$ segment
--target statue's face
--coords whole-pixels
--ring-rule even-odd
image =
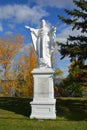
[[[41,24],[41,28],[42,27],[46,26],[46,24],[45,20],[42,20]]]

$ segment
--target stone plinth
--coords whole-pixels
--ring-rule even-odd
[[[45,119],[56,119],[55,109],[55,105],[56,101],[54,98],[54,94],[53,81],[53,77],[54,71],[50,68],[36,68],[38,69],[34,69],[32,72],[34,79],[34,97],[32,102],[31,103],[31,114],[30,118]]]

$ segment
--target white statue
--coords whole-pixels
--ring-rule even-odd
[[[51,56],[54,49],[55,36],[56,28],[57,27],[51,27],[53,28],[49,29],[44,19],[43,21],[42,19],[41,24],[39,29],[35,29],[28,26],[25,26],[26,28],[30,30],[33,44],[38,58],[38,66],[41,67],[49,67],[53,66],[51,64]]]

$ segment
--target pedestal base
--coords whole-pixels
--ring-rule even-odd
[[[32,72],[34,79],[34,96],[33,101],[29,104],[31,104],[31,114],[30,118],[33,119],[31,118],[42,119],[56,119],[56,115],[55,106],[56,100],[54,98],[54,93],[53,82],[53,78],[54,70],[53,72],[52,68],[36,68],[38,69],[34,69]]]
[[[33,119],[33,118],[40,119],[56,119],[56,115],[55,112],[56,114],[55,109],[55,104],[56,100],[54,99],[55,100],[51,99],[53,100],[50,99],[49,101],[35,101],[31,102],[32,112],[30,118]]]

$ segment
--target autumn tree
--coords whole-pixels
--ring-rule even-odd
[[[33,78],[31,72],[35,67],[36,69],[37,61],[36,54],[32,45],[30,43],[29,48],[24,48],[24,51],[23,51],[21,56],[20,57],[19,61],[18,61],[16,70],[18,71],[17,79],[19,88],[17,88],[18,90],[16,91],[20,91],[18,93],[22,92],[25,96],[27,96],[32,97],[33,95]],[[21,94],[18,95],[21,96]],[[26,52],[28,53],[25,53]],[[26,54],[23,54],[24,53]]]
[[[4,68],[4,79],[5,81],[9,78],[8,77],[7,73],[10,67],[11,62],[13,58],[18,52],[23,45],[23,43],[25,39],[24,37],[18,34],[16,36],[12,36],[12,35],[8,37],[0,38],[0,65],[1,63],[3,70]]]

